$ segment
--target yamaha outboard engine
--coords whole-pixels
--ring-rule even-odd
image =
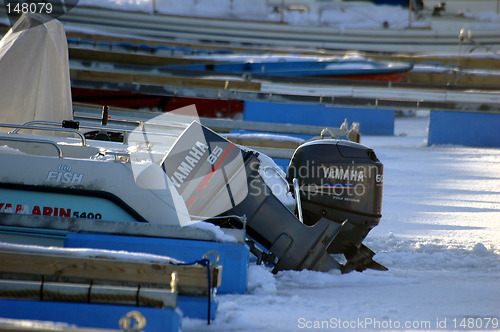
[[[348,262],[341,268],[343,272],[349,272],[353,270],[361,271],[367,268],[385,270],[387,269],[372,260],[373,252],[361,243],[369,231],[379,223],[381,216],[383,177],[383,166],[372,149],[360,144],[342,140],[325,139],[308,142],[302,145],[295,151],[287,172],[287,180],[292,187],[294,183],[299,186],[294,190],[299,193],[298,207],[301,211],[304,224],[312,226],[324,218],[343,226],[328,248],[328,252],[334,254],[343,254]]]
[[[382,166],[372,150],[361,145],[345,141],[323,140],[303,144],[296,151],[289,168],[288,182],[298,184],[295,188],[298,209],[294,211],[278,192],[284,193],[289,198],[290,187],[284,174],[273,161],[257,152],[234,144],[199,123],[193,122],[181,135],[169,151],[162,165],[173,185],[182,196],[191,216],[196,219],[202,219],[218,224],[246,229],[249,238],[248,243],[253,253],[262,261],[274,265],[273,271],[309,269],[323,271],[338,269],[345,273],[354,270],[362,271],[367,268],[386,269],[372,260],[373,252],[360,243],[371,229],[380,221],[382,189]],[[333,256],[334,252],[344,254],[348,262],[342,266]],[[269,169],[279,178],[277,183],[270,183]]]

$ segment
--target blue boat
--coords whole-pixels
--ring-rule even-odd
[[[382,62],[365,59],[336,59],[334,60],[314,61],[308,60],[300,61],[296,60],[286,61],[268,61],[222,62],[206,64],[201,64],[181,65],[165,67],[163,68],[169,68],[200,71],[208,73],[233,73],[245,75],[283,76],[286,77],[310,77],[332,79],[349,79],[373,81],[394,82],[400,82],[404,77],[413,67],[411,63],[391,62]]]

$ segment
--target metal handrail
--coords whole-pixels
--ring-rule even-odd
[[[61,126],[61,123],[50,121],[35,120],[33,121],[29,121],[22,124],[23,125],[33,126],[34,125],[42,125],[49,126],[51,125],[59,127]],[[17,128],[10,132],[12,134],[17,134],[21,128]]]
[[[9,133],[13,134],[17,134],[20,129],[43,130],[49,130],[69,132],[77,134],[82,138],[82,145],[85,146],[86,144],[86,139],[84,135],[81,131],[75,129],[69,128],[59,128],[39,127],[38,125],[58,126],[62,125],[60,123],[51,121],[34,120],[25,123],[21,125],[16,125],[6,124],[4,126],[0,123],[0,127],[9,127],[16,126],[16,129]],[[100,125],[96,125],[88,124],[82,123],[84,124],[80,124],[80,128],[84,128],[94,130],[102,130],[116,132],[121,132],[125,134],[130,134],[138,129],[130,129],[122,127],[112,127]],[[144,131],[144,133],[150,135],[175,137],[180,136],[177,134],[173,134],[161,132],[149,131]],[[180,124],[175,123],[171,126],[176,127],[181,127]],[[137,122],[141,125],[145,122],[139,121]],[[155,125],[161,126],[164,124],[152,124]],[[130,120],[132,122],[136,120]],[[187,127],[185,124],[183,127]],[[30,128],[24,127],[26,126]]]
[[[297,206],[298,218],[302,224],[303,222],[304,224],[303,218],[301,201],[300,194],[300,189],[299,187],[297,178],[293,178],[293,180],[294,192]]]
[[[290,186],[287,180],[286,179],[275,167],[271,166],[264,166],[259,169],[259,173],[260,173],[262,177],[262,172],[264,172],[268,170],[269,169],[275,172],[275,173],[284,183],[287,188],[288,191],[290,191]],[[263,177],[265,178],[264,175]]]
[[[114,127],[103,126],[86,124],[82,124],[81,123],[80,128],[83,128],[97,130],[102,130],[116,132],[121,132],[129,134],[135,131],[137,131],[137,129],[133,129]],[[176,137],[180,135],[176,134],[173,134],[160,132],[148,131],[144,131],[144,133],[152,135],[165,136],[169,136]],[[143,133],[142,130],[141,133]]]
[[[170,121],[167,123],[155,122],[150,119],[141,120],[135,119],[131,119],[123,117],[109,116],[109,121],[120,122],[124,122],[128,124],[136,124],[139,126],[146,124],[150,126],[167,127],[171,127],[186,128],[189,124],[181,122]],[[76,117],[80,118],[95,119],[99,119],[101,117],[87,114],[76,113]]]
[[[61,147],[55,142],[48,140],[39,139],[35,139],[19,137],[14,137],[10,136],[0,135],[0,140],[4,140],[17,141],[31,143],[37,143],[48,144],[53,146],[57,149],[59,158],[63,158],[63,153]]]
[[[87,124],[83,123],[85,124],[80,124],[80,128],[83,128],[97,130],[101,130],[105,129],[108,131],[124,132],[129,133],[133,131],[133,129],[124,128],[112,127],[105,126],[99,125],[93,125]],[[61,126],[61,123],[57,122],[47,121],[40,121],[36,120],[34,121],[30,121],[23,124],[24,125],[30,126],[37,125],[53,125],[59,127]],[[10,133],[12,134],[17,134],[21,128],[17,128]],[[139,120],[138,123],[140,122]]]
[[[87,146],[86,139],[83,133],[75,129],[67,128],[56,128],[41,126],[34,126],[23,124],[24,125],[12,124],[0,124],[0,128],[9,128],[24,129],[35,130],[50,131],[61,132],[72,133],[77,135],[81,138],[82,144],[82,146]]]

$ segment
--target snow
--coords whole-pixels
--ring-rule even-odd
[[[183,1],[173,0],[79,0],[78,6],[86,6],[118,9],[118,10],[177,15],[219,18],[241,19],[277,22],[282,20],[288,24],[302,26],[306,25],[329,26],[342,30],[346,28],[386,28],[400,30],[408,27],[408,10],[399,6],[379,5],[361,1],[335,2],[327,2],[328,8],[318,11],[312,9],[309,13],[295,10],[284,11],[283,15],[271,5],[265,5],[269,1],[259,0],[187,0]],[[491,11],[495,8],[494,1],[488,1],[482,0],[479,6],[462,6],[467,11],[458,11],[453,6],[448,6],[446,12],[455,14],[456,13],[481,22],[500,22],[500,15]],[[417,20],[413,16],[412,21],[412,27],[417,28],[429,27],[430,23],[424,20]],[[426,2],[426,7],[432,9],[436,4]]]
[[[317,19],[324,25],[342,28],[380,28],[384,25],[392,29],[404,29],[408,27],[408,12],[407,8],[392,6],[379,6],[372,4],[367,4],[363,5],[344,5],[335,9],[325,10],[322,13]],[[412,22],[413,27],[424,27],[428,25],[426,22]]]
[[[268,10],[263,1],[259,0],[186,0],[182,1],[174,0],[108,0],[104,1],[100,0],[79,0],[78,6],[85,6],[107,8],[111,8],[129,11],[153,12],[153,8],[158,13],[177,15],[224,18],[228,17],[246,19],[260,19],[267,16]]]
[[[25,153],[17,149],[12,148],[6,145],[2,145],[1,147],[0,145],[0,151],[1,153],[16,154],[25,154]]]
[[[218,295],[219,305],[216,318],[209,327],[203,321],[188,319],[183,320],[183,331],[298,331],[317,326],[319,330],[333,330],[347,327],[351,330],[397,329],[418,330],[461,330],[460,323],[486,324],[488,318],[500,319],[500,210],[500,149],[451,146],[426,146],[426,131],[429,113],[418,111],[417,116],[397,118],[394,137],[362,136],[362,144],[373,147],[384,166],[384,190],[383,215],[380,225],[373,229],[364,243],[377,253],[374,259],[389,268],[388,272],[369,271],[339,275],[337,271],[326,273],[311,271],[283,271],[274,276],[267,267],[251,265],[249,269],[248,293],[243,295]]]
[[[273,274],[262,266],[258,265],[250,265],[248,273],[248,280],[247,291],[249,294],[260,295],[276,295],[277,291],[276,280]]]
[[[272,159],[265,154],[259,153],[258,158],[261,162],[260,174],[266,184],[271,190],[274,195],[280,200],[282,204],[286,206],[290,211],[294,211],[296,207],[296,202],[292,194],[289,190],[287,181],[286,180],[286,174],[283,169],[276,165]]]
[[[439,73],[453,75],[459,75],[464,76],[468,75],[485,76],[500,76],[500,70],[490,69],[491,68],[479,69],[472,69],[452,67],[450,66],[444,67],[441,65],[414,65],[412,71],[412,72],[427,73]]]
[[[152,12],[152,0],[108,0],[104,1],[98,0],[79,0],[78,5],[81,6],[95,7],[106,8],[112,8],[117,10],[132,11],[139,11]]]
[[[144,253],[136,252],[130,252],[122,250],[88,249],[90,248],[72,248],[50,247],[31,245],[26,245],[0,242],[0,250],[5,251],[11,251],[29,254],[35,254],[49,256],[60,255],[64,255],[65,257],[86,258],[117,260],[124,260],[132,262],[141,262],[163,264],[178,264],[183,262],[167,256]]]
[[[479,21],[490,22],[500,22],[500,16],[496,13],[491,12],[487,12],[473,13],[467,12],[463,14],[465,17],[472,18]]]
[[[209,223],[201,221],[192,224],[187,227],[190,227],[195,228],[203,230],[208,231],[214,234],[215,237],[218,242],[224,242],[235,243],[239,241],[232,235],[224,233],[224,232],[219,226]]]
[[[24,320],[12,319],[0,318],[0,328],[13,331],[23,329],[35,331],[37,330],[54,331],[61,331],[75,329],[78,327],[76,325],[59,322],[40,321],[32,320]]]
[[[186,55],[185,58],[194,59],[208,59],[223,62],[274,62],[297,61],[359,61],[368,60],[364,57],[357,54],[349,54],[341,57],[339,56],[325,56],[303,55],[295,53],[286,54],[266,53],[259,52],[257,53],[251,53],[219,54],[214,54]]]
[[[291,142],[301,144],[304,142],[304,139],[292,136],[274,134],[266,133],[246,133],[232,132],[223,136],[230,140],[239,139],[255,139],[268,141],[279,142]]]

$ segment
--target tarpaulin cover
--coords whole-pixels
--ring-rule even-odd
[[[0,41],[0,122],[7,123],[20,124],[34,120],[58,121],[73,119],[72,109],[67,41],[63,25],[58,21],[42,15],[32,14],[24,14]]]

